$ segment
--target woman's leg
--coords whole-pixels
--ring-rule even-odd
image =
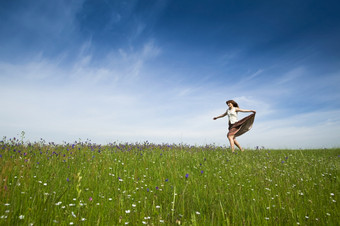
[[[230,144],[231,151],[234,153],[234,136],[229,135],[226,137],[228,137]]]
[[[234,138],[233,140],[235,145],[243,152],[244,151],[236,139]]]

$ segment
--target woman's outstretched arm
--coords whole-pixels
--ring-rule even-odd
[[[225,112],[225,113],[219,116],[213,118],[213,120],[217,120],[216,119],[225,117],[227,114],[227,112]]]
[[[254,110],[248,110],[244,109],[236,108],[236,112],[251,112],[256,113],[256,111]]]

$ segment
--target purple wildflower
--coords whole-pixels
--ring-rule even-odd
[[[160,189],[158,188],[160,187],[156,186],[156,190]]]
[[[205,173],[203,172],[205,171],[201,170],[201,174]]]
[[[168,179],[165,179],[165,182],[168,182]]]
[[[69,178],[67,178],[67,182],[69,182]]]
[[[189,176],[189,174],[186,174],[185,176],[186,180]]]

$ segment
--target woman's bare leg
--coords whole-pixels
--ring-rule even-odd
[[[244,151],[236,139],[234,137],[234,141],[233,139],[235,145],[243,152]]]
[[[230,144],[231,151],[234,153],[234,136],[228,136],[228,137]]]

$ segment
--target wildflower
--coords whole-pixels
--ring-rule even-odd
[[[164,223],[164,220],[160,220],[160,223]]]
[[[165,182],[168,182],[168,179],[165,179]]]
[[[132,207],[136,207],[136,204],[132,204]]]
[[[161,208],[159,207],[161,206],[156,206],[157,209]]]
[[[68,224],[72,225],[75,223],[71,222]]]
[[[201,170],[201,174],[205,173],[203,172],[205,171]]]
[[[69,178],[65,179],[68,181],[66,182],[69,182]]]
[[[196,211],[196,214],[199,215],[200,215],[200,212]]]
[[[129,213],[130,213],[130,210],[127,210],[124,212]]]
[[[81,221],[85,221],[86,219],[85,218],[81,218]]]
[[[91,197],[90,196],[89,201],[92,201],[94,199]]]
[[[19,219],[23,220],[21,219],[24,219],[24,215],[20,215],[19,218]]]
[[[186,174],[185,176],[186,180],[189,176],[189,174]]]
[[[309,219],[309,216],[305,216],[306,219]]]
[[[158,188],[160,187],[156,186],[156,190],[160,189]]]
[[[334,193],[330,193],[331,196],[334,196]]]
[[[76,218],[76,216],[73,211],[71,213],[74,218]]]

